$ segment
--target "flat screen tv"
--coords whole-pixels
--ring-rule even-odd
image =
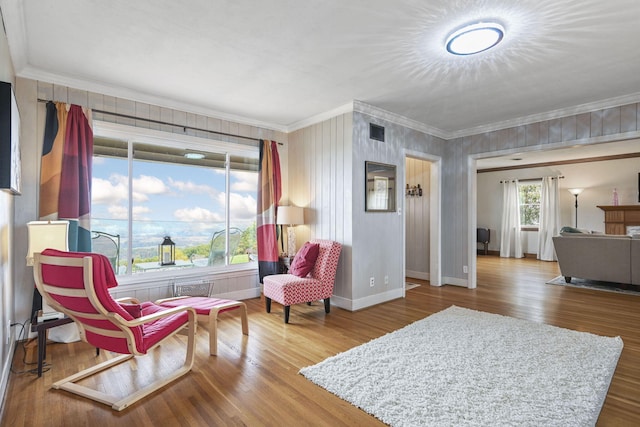
[[[10,83],[4,82],[0,82],[0,189],[6,189],[15,194],[20,194],[21,190],[21,162],[19,136],[20,124],[20,120],[15,96]]]

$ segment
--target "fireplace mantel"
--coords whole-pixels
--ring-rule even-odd
[[[596,206],[604,211],[605,233],[610,234],[624,235],[627,234],[627,227],[632,226],[640,226],[640,204],[635,205],[620,205],[616,206],[612,205]]]

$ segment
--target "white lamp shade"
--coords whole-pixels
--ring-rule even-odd
[[[277,213],[277,224],[282,225],[297,225],[304,224],[303,208],[294,206],[279,206]]]
[[[28,249],[26,259],[27,266],[33,266],[34,260],[33,253],[39,253],[48,248],[68,251],[68,237],[69,221],[32,221],[27,223],[28,231]]]
[[[583,190],[582,188],[571,188],[567,190],[573,195],[576,196],[580,194]]]

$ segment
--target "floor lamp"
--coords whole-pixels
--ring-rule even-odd
[[[567,190],[575,197],[575,228],[579,227],[578,226],[578,195],[584,190],[580,188],[571,188]]]
[[[282,225],[287,225],[288,236],[287,251],[288,257],[293,257],[296,252],[296,248],[295,225],[299,225],[304,223],[303,212],[303,208],[294,206],[279,206],[277,213],[277,224]]]
[[[28,249],[26,259],[26,266],[34,266],[34,253],[40,253],[48,248],[68,251],[69,221],[32,221],[27,223],[28,233]],[[33,307],[34,311],[40,310],[40,304],[42,312],[38,317],[38,324],[42,321],[53,319],[62,318],[63,314],[56,311],[47,304],[41,297],[39,293],[36,289],[34,292],[34,298],[40,298],[41,304],[34,301]]]

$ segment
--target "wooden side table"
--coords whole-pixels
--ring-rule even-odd
[[[31,332],[37,332],[38,354],[37,369],[38,377],[42,377],[43,362],[46,356],[46,339],[47,335],[46,331],[52,328],[74,322],[71,318],[67,317],[45,321],[38,323],[37,320],[37,316],[33,317],[31,327]]]

